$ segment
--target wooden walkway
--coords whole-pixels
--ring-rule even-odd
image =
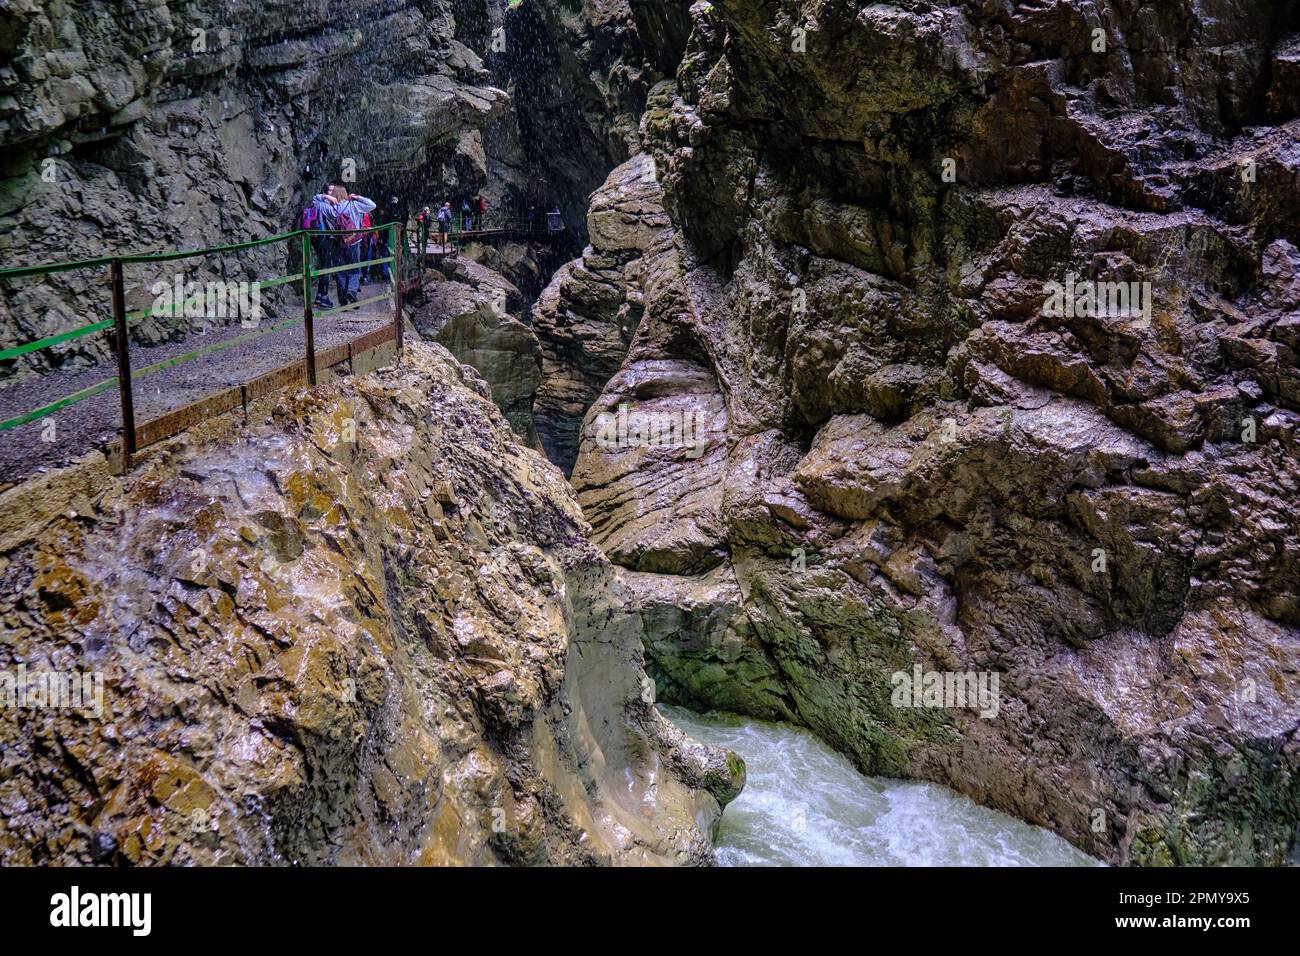
[[[419,289],[429,261],[457,255],[466,244],[501,240],[554,241],[565,234],[557,212],[539,218],[514,220],[487,229],[453,230],[445,244],[436,230],[421,238],[397,222],[348,233],[294,232],[215,248],[132,255],[0,269],[0,280],[12,281],[72,270],[109,269],[113,316],[33,342],[0,349],[0,359],[15,359],[38,349],[53,348],[86,335],[108,334],[116,359],[86,368],[60,369],[0,387],[0,490],[42,469],[64,466],[97,447],[117,456],[124,470],[134,453],[206,419],[233,410],[288,384],[313,381],[319,372],[346,364],[352,372],[384,348],[399,356],[402,344],[401,301],[403,294]],[[293,284],[314,286],[314,279],[349,269],[389,265],[402,280],[388,294],[362,289],[358,306],[315,312],[302,302],[300,315],[287,303],[270,319],[247,328],[232,324],[190,333],[182,340],[145,347],[129,343],[131,323],[155,314],[171,314],[179,305],[127,313],[123,273],[124,264],[180,261],[282,243],[297,248],[306,272],[257,281],[262,290]],[[313,242],[325,235],[338,236],[360,232],[386,232],[390,255],[365,262],[313,269]]]
[[[205,419],[239,408],[283,387],[307,381],[304,328],[299,324],[208,354],[202,361],[181,362],[134,381],[136,409],[136,448],[142,450]],[[0,433],[0,487],[21,481],[38,470],[65,466],[97,447],[113,458],[120,455],[121,414],[117,389],[111,388],[40,419]],[[317,374],[327,369],[371,367],[369,354],[394,342],[396,335],[391,302],[383,301],[315,320],[314,327]],[[83,369],[36,376],[0,390],[0,417],[40,404],[46,397],[69,393],[111,377],[117,370],[111,361]],[[132,360],[139,367],[167,363],[196,348],[234,340],[249,331],[237,324],[154,346],[132,346]]]

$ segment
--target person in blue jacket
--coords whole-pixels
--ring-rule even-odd
[[[365,215],[376,209],[376,202],[358,194],[349,193],[343,183],[335,181],[330,183],[327,191],[314,197],[314,202],[323,217],[332,217],[336,228],[342,230],[361,229]],[[341,305],[355,304],[360,286],[361,269],[357,268],[336,272],[336,285]],[[364,232],[338,237],[338,259],[336,264],[359,263],[365,236]]]

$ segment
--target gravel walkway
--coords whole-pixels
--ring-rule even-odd
[[[137,428],[154,418],[223,389],[239,385],[305,356],[304,330],[299,324],[151,374],[134,382],[134,403]],[[119,391],[114,386],[53,413],[53,440],[42,440],[48,427],[42,418],[0,433],[0,490],[41,470],[62,466],[117,437],[121,425]],[[117,375],[115,363],[104,363],[79,372],[47,374],[0,390],[0,421],[25,413]],[[354,311],[318,318],[314,325],[317,352],[348,342],[393,322],[391,301],[380,301]],[[151,347],[131,345],[131,364],[135,370],[251,331],[237,325]],[[361,298],[379,294],[383,288],[377,284],[361,288]]]

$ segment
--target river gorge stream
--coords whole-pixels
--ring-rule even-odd
[[[747,783],[741,795],[725,809],[716,843],[717,862],[724,866],[1090,866],[1098,863],[1054,834],[979,805],[953,791],[937,785],[862,776],[849,761],[805,729],[718,713],[702,715],[680,707],[664,706],[660,710],[697,740],[731,749],[746,761]]]

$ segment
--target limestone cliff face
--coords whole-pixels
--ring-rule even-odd
[[[744,779],[737,759],[690,742],[658,716],[641,663],[641,622],[609,564],[587,538],[589,530],[557,469],[517,443],[477,376],[437,346],[413,343],[402,366],[288,394],[252,412],[253,425],[218,420],[176,440],[121,480],[91,461],[8,491],[0,502],[0,673],[98,673],[103,679],[102,710],[7,707],[0,723],[0,863],[410,864],[419,863],[699,863],[711,861],[709,831]]]
[[[391,194],[412,205],[431,202],[430,190],[478,189],[487,176],[482,131],[508,114],[510,100],[483,65],[491,20],[501,20],[496,0],[324,0],[258,3],[67,0],[9,3],[0,39],[5,64],[0,75],[0,258],[7,266],[63,261],[111,254],[214,246],[295,229],[299,210],[329,177],[353,180],[383,205]],[[87,313],[110,309],[103,272],[68,272],[39,281],[6,284],[0,292],[0,341],[27,341],[85,324]],[[290,261],[284,246],[185,263],[189,281],[251,281],[283,274]],[[98,335],[22,358],[17,372],[103,357],[106,345]],[[176,270],[132,265],[127,271],[129,309],[149,303],[148,287]],[[176,334],[175,326],[151,319],[132,331],[145,342]]]
[[[507,48],[503,60],[517,107],[512,115],[518,137],[520,176],[529,181],[540,202],[556,204],[563,214],[573,244],[567,255],[579,253],[588,238],[585,228],[588,200],[612,169],[640,150],[639,124],[651,86],[675,69],[686,16],[675,4],[648,4],[619,0],[523,0],[505,17]]]
[[[1300,415],[1300,211],[1295,207],[1299,124],[1293,2],[965,4],[719,1],[693,6],[694,30],[673,90],[651,101],[643,126],[673,230],[654,266],[610,288],[608,301],[638,300],[641,321],[622,366],[585,415],[573,478],[587,517],[639,600],[660,688],[684,702],[804,722],[870,771],[937,780],[1057,832],[1113,862],[1281,862],[1293,855],[1300,814],[1300,524],[1294,507]],[[997,713],[898,706],[894,673],[996,672],[1002,689]],[[1053,282],[1135,282],[1130,308],[1052,308]]]
[[[568,473],[577,457],[579,426],[593,400],[618,369],[645,309],[643,286],[645,274],[672,245],[652,156],[641,152],[613,170],[592,197],[587,219],[590,243],[581,257],[560,267],[532,309],[532,325],[540,345],[543,362],[542,380],[533,404],[539,438],[549,457]]]

